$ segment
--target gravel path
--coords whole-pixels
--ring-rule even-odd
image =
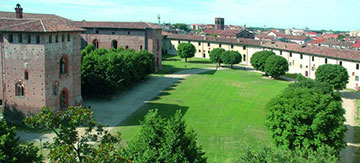
[[[139,84],[130,90],[115,96],[110,100],[103,100],[93,99],[85,100],[84,103],[85,106],[91,106],[92,110],[93,110],[96,121],[109,126],[107,129],[110,130],[118,124],[140,108],[143,104],[150,100],[154,98],[163,90],[171,86],[177,81],[185,78],[191,75],[205,72],[216,69],[214,68],[209,68],[207,69],[193,69],[185,70],[172,74],[161,76],[153,76],[148,80],[144,82]],[[17,134],[20,138],[21,141],[38,141],[40,140],[49,142],[55,136],[54,133],[39,133],[19,131]],[[79,128],[79,133],[83,133],[83,129]]]
[[[346,134],[345,135],[345,140],[347,144],[347,147],[340,152],[340,162],[345,163],[354,163],[355,161],[355,152],[357,149],[358,145],[355,144],[354,137],[354,126],[356,126],[355,116],[357,105],[356,106],[356,101],[352,99],[343,98],[343,106],[346,111],[346,112],[345,116],[346,120],[345,124],[348,130]]]

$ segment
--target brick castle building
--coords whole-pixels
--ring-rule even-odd
[[[87,44],[94,44],[96,47],[115,48],[122,46],[125,48],[132,48],[136,50],[146,49],[155,54],[157,62],[156,68],[161,69],[161,29],[154,25],[146,23],[96,22],[73,21],[56,15],[24,13],[19,3],[15,8],[15,12],[0,12],[0,71],[2,75],[0,79],[0,102],[4,115],[12,119],[18,119],[18,116],[25,116],[32,113],[38,113],[43,106],[48,106],[58,110],[65,109],[67,106],[82,105],[81,86],[81,57],[80,50]]]

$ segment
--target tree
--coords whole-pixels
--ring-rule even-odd
[[[177,51],[178,55],[182,58],[185,58],[185,62],[187,62],[187,58],[195,57],[194,56],[196,51],[195,46],[190,43],[181,43],[178,45],[178,49]]]
[[[49,146],[50,150],[49,156],[51,161],[58,162],[101,162],[105,160],[109,162],[125,162],[125,158],[121,157],[121,152],[117,147],[120,142],[120,136],[112,136],[108,131],[104,129],[102,125],[96,124],[91,110],[79,107],[69,107],[67,110],[54,112],[51,108],[43,107],[40,114],[26,118],[24,122],[31,127],[52,130],[56,136],[53,141]],[[77,129],[79,127],[84,127],[84,133],[80,134]]]
[[[241,54],[237,51],[224,51],[221,55],[221,61],[226,64],[230,64],[231,68],[233,68],[233,64],[237,64],[241,62],[242,58]]]
[[[317,80],[323,82],[328,83],[334,86],[334,89],[339,90],[345,89],[347,84],[349,80],[349,76],[347,70],[342,66],[334,64],[327,64],[319,66],[315,73],[316,79]]]
[[[226,51],[222,48],[217,48],[213,49],[210,53],[210,60],[215,63],[219,63],[218,64],[220,67],[222,62],[221,60],[221,56],[223,52],[224,52]]]
[[[342,107],[342,101],[339,93],[332,90],[330,85],[322,85],[322,83],[308,79],[309,80],[304,80],[291,85],[280,95],[272,100],[267,106],[268,113],[266,124],[271,131],[271,133],[273,140],[277,146],[281,146],[291,150],[300,149],[311,149],[315,151],[323,145],[333,148],[337,155],[341,149],[347,145],[343,140],[346,129],[344,125],[345,120],[344,115],[345,111]]]
[[[268,58],[265,63],[265,69],[264,69],[266,74],[270,76],[275,78],[285,74],[289,69],[289,66],[286,59],[280,56],[274,55],[273,55],[269,57]]]
[[[268,57],[273,56],[271,55],[275,55],[275,53],[271,51],[262,51],[254,53],[250,60],[251,65],[255,68],[254,69],[264,72],[265,70],[265,63]]]
[[[259,162],[263,163],[284,163],[288,162],[295,163],[336,163],[337,159],[335,155],[333,155],[333,151],[330,147],[324,146],[321,147],[316,151],[306,149],[304,150],[297,150],[293,151],[281,148],[278,149],[273,147],[262,145],[261,147],[247,146],[244,151],[238,153],[241,154],[236,162],[245,163],[255,163]]]
[[[211,33],[210,36],[217,37],[217,34],[215,33]]]
[[[168,120],[160,117],[157,112],[157,110],[151,110],[145,117],[144,121],[141,124],[141,129],[140,131],[133,140],[131,140],[126,151],[129,159],[135,162],[206,162],[205,154],[202,149],[197,143],[196,136],[193,130],[187,131],[186,129],[185,122],[181,120],[182,115],[178,110],[175,115]]]
[[[17,138],[16,135],[16,131],[15,127],[11,127],[7,124],[5,120],[0,120],[0,162],[13,162],[17,163],[30,162],[40,162],[44,159],[43,158],[42,156],[37,153],[39,153],[39,149],[32,144],[24,145],[20,145],[18,136]]]
[[[181,29],[185,31],[189,31],[188,25],[187,25],[183,23],[177,23],[172,25],[177,29]]]
[[[94,46],[90,44],[88,45],[83,49],[81,50],[81,54],[82,58],[86,56],[86,55],[90,53],[96,49],[95,46]]]
[[[337,38],[337,40],[343,41],[345,37],[346,36],[342,35],[339,34]]]

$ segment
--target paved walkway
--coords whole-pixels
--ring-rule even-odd
[[[106,128],[110,130],[136,111],[145,103],[150,100],[154,98],[163,90],[171,86],[177,81],[185,78],[193,74],[203,73],[211,70],[215,70],[215,68],[209,68],[207,69],[193,69],[185,70],[172,74],[161,76],[153,76],[148,80],[144,82],[139,84],[128,91],[123,92],[120,94],[115,96],[110,100],[103,100],[93,99],[85,100],[84,103],[85,106],[91,106],[92,110],[93,110],[96,121],[110,126]],[[38,141],[40,140],[50,142],[55,135],[54,133],[39,133],[19,131],[17,134],[20,136],[20,140],[25,141]],[[82,128],[78,128],[79,134],[84,132]]]
[[[355,137],[354,129],[356,125],[357,125],[355,120],[356,116],[357,107],[356,100],[354,99],[358,98],[359,94],[355,92],[342,92],[343,100],[343,106],[346,111],[345,116],[346,120],[345,124],[348,130],[346,134],[345,135],[345,140],[347,144],[347,147],[343,149],[340,153],[340,162],[345,163],[355,163],[355,155],[360,146],[355,143],[354,135]]]

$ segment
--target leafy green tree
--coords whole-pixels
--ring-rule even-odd
[[[273,55],[275,55],[275,53],[271,51],[262,51],[254,53],[250,60],[251,65],[255,68],[254,69],[264,72],[265,72],[265,63],[268,57],[269,57]]]
[[[224,51],[221,55],[221,61],[226,64],[230,64],[231,68],[233,68],[233,64],[237,64],[241,62],[242,58],[241,54],[237,51]]]
[[[187,58],[195,57],[194,56],[196,51],[195,46],[190,43],[181,43],[178,45],[178,49],[177,51],[178,55],[182,58],[185,58],[185,62],[187,62]]]
[[[289,163],[287,162],[296,163],[336,163],[337,157],[333,153],[332,148],[326,146],[322,146],[315,151],[309,149],[301,150],[297,150],[293,151],[281,148],[278,149],[273,147],[263,145],[263,146],[259,147],[251,146],[247,146],[244,151],[240,152],[240,155],[237,162],[242,163]]]
[[[221,60],[221,56],[223,52],[224,52],[226,51],[222,48],[217,48],[213,49],[210,53],[210,60],[214,63],[218,63],[218,64],[220,67],[222,62]]]
[[[273,55],[269,57],[268,58],[265,63],[265,69],[264,69],[266,74],[270,76],[275,78],[285,74],[289,69],[289,67],[288,63],[286,59],[280,56],[274,55]]]
[[[316,79],[317,80],[323,82],[328,83],[334,86],[334,89],[339,90],[345,89],[347,84],[349,80],[349,76],[347,70],[343,66],[335,64],[327,64],[319,66],[315,73]]]
[[[345,37],[344,35],[338,35],[337,40],[343,41]]]
[[[183,23],[177,23],[172,25],[177,29],[181,29],[185,31],[189,31],[188,25],[187,25]]]
[[[16,163],[31,162],[42,162],[43,158],[39,153],[39,149],[32,144],[24,145],[20,145],[18,136],[17,138],[16,135],[16,131],[15,127],[11,127],[7,124],[5,120],[0,120],[0,162],[12,162]]]
[[[217,37],[217,34],[215,33],[211,33],[210,36]]]
[[[54,112],[51,108],[43,107],[40,114],[31,117],[27,117],[24,122],[31,127],[51,130],[55,133],[56,137],[53,138],[53,142],[49,144],[50,152],[49,157],[51,161],[58,162],[102,162],[105,160],[108,162],[125,162],[124,157],[121,157],[121,152],[117,147],[120,143],[120,136],[112,136],[108,131],[104,129],[102,125],[96,124],[91,110],[79,107],[69,107],[67,110]],[[83,127],[84,129],[83,133],[79,133],[77,129],[79,127]]]
[[[90,53],[96,49],[95,46],[94,46],[90,44],[88,44],[85,48],[81,50],[81,54],[82,58],[86,56],[86,55]]]
[[[336,154],[346,145],[343,139],[347,128],[344,125],[345,120],[344,115],[345,111],[342,107],[342,101],[339,93],[332,90],[330,85],[322,85],[322,83],[313,81],[309,79],[291,85],[280,95],[272,100],[267,106],[268,113],[266,124],[271,131],[271,133],[273,140],[277,146],[281,146],[291,150],[300,149],[312,149],[315,151],[323,145],[333,148]]]
[[[129,159],[135,162],[206,162],[205,154],[202,149],[197,143],[196,136],[193,130],[187,131],[186,129],[185,122],[181,120],[181,114],[179,110],[176,114],[168,120],[160,117],[157,112],[157,110],[151,110],[145,117],[144,121],[141,124],[141,129],[137,136],[128,144],[127,155]]]

